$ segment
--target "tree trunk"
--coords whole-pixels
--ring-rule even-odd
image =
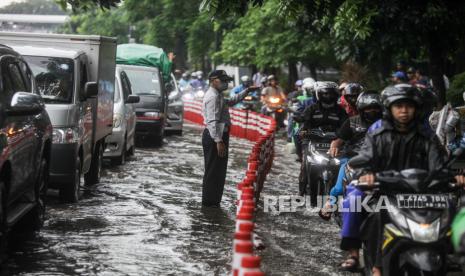
[[[318,80],[317,72],[316,67],[314,64],[308,64],[308,69],[309,67],[311,77],[316,81]]]
[[[437,39],[437,35],[436,37],[432,35],[430,37],[429,54],[430,66],[431,78],[433,83],[433,87],[434,87],[437,93],[439,101],[439,105],[442,107],[446,102],[446,90],[444,81],[445,67],[445,62],[446,57],[444,49],[441,44],[440,40]]]
[[[185,40],[186,35],[183,33],[179,33],[176,37],[174,53],[176,57],[174,61],[174,66],[176,69],[180,69],[184,70],[188,67],[186,66],[187,62],[187,51],[186,38]]]
[[[296,62],[292,61],[289,61],[288,64],[289,77],[288,78],[288,90],[286,91],[290,91],[294,90],[294,84],[298,79],[298,73],[297,66]]]

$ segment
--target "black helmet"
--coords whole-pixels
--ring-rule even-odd
[[[357,100],[356,105],[358,110],[361,111],[368,108],[372,107],[376,107],[381,109],[382,111],[383,107],[383,104],[382,104],[380,95],[375,91],[373,90],[368,90],[370,91],[363,92],[360,94]]]
[[[417,107],[421,107],[420,92],[416,87],[409,84],[398,84],[393,86],[389,86],[384,89],[381,95],[383,105],[389,110],[393,103],[401,100],[410,101],[414,103]]]
[[[361,119],[366,122],[371,124],[378,120],[382,118],[383,111],[383,107],[380,95],[376,92],[378,91],[370,90],[360,94],[357,100],[356,105],[360,115]],[[367,112],[365,111],[370,108],[373,108],[374,110]]]
[[[356,102],[358,97],[363,90],[363,88],[360,84],[356,83],[350,83],[346,85],[344,89],[344,97],[347,102],[353,107],[356,107]]]
[[[317,81],[314,86],[314,88],[317,100],[323,104],[328,105],[332,105],[336,103],[339,96],[339,92],[337,83],[326,81]]]
[[[344,88],[344,95],[358,95],[363,92],[363,88],[360,84],[356,83],[348,83]]]

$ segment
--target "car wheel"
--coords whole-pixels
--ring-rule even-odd
[[[156,147],[161,147],[163,144],[163,136],[155,136],[153,141],[153,145]]]
[[[123,144],[123,150],[122,148],[121,155],[117,157],[116,157],[111,160],[113,165],[124,165],[126,160],[125,160],[127,149],[127,145],[125,140]]]
[[[49,174],[48,163],[46,159],[42,159],[40,167],[39,177],[35,186],[34,195],[35,207],[22,219],[22,223],[20,223],[20,229],[26,231],[36,231],[42,228],[45,218],[46,201],[46,197],[48,185]]]
[[[91,166],[88,173],[85,174],[85,184],[88,185],[92,185],[96,184],[100,182],[102,166],[103,158],[103,148],[101,144],[99,142],[96,152],[92,158]]]
[[[63,202],[70,203],[75,203],[79,201],[79,197],[81,180],[81,161],[79,156],[77,156],[75,165],[73,178],[71,181],[67,182],[61,184],[59,191],[60,198]]]
[[[8,235],[7,212],[7,200],[6,187],[6,183],[4,179],[0,179],[0,201],[1,199],[0,206],[1,207],[0,214],[0,263],[6,260],[6,252],[8,245]]]

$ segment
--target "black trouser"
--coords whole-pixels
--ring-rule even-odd
[[[218,205],[220,204],[224,188],[228,159],[229,137],[229,133],[227,132],[223,133],[223,141],[226,147],[226,156],[223,158],[219,158],[216,143],[211,137],[208,129],[205,129],[202,136],[202,143],[204,155],[205,172],[204,172],[202,196],[202,204],[207,206],[212,205]]]

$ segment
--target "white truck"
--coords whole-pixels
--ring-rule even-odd
[[[35,76],[37,86],[45,102],[54,129],[50,169],[50,187],[59,189],[61,199],[66,202],[77,202],[79,198],[80,182],[83,173],[86,185],[99,183],[106,137],[112,133],[115,74],[116,40],[110,37],[52,34],[0,32],[0,43],[10,46],[22,55],[29,65]]]

